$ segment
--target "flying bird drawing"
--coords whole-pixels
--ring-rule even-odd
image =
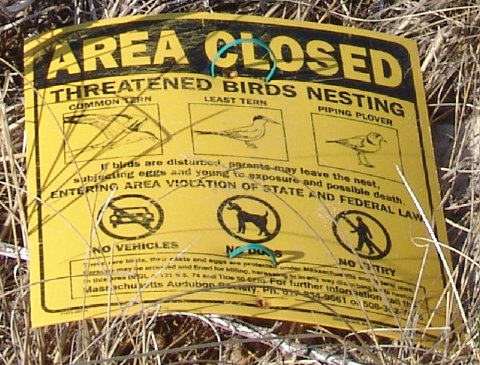
[[[381,134],[376,132],[371,132],[366,135],[361,135],[343,139],[333,140],[327,140],[326,143],[336,143],[351,149],[357,152],[359,164],[368,167],[375,167],[367,159],[366,154],[371,153],[375,153],[379,151],[381,147],[381,142],[386,142]]]
[[[82,151],[93,148],[113,148],[132,143],[148,140],[157,142],[161,139],[150,131],[141,128],[147,123],[147,117],[139,115],[115,114],[111,115],[93,114],[84,114],[80,115],[64,116],[64,124],[75,124],[92,126],[99,129],[100,141],[73,151],[71,152]]]
[[[257,141],[264,137],[266,132],[266,126],[268,123],[277,124],[281,124],[265,116],[261,115],[258,115],[253,118],[253,120],[251,124],[236,128],[229,129],[221,131],[205,131],[195,130],[194,133],[201,135],[217,135],[233,139],[244,142],[249,148],[258,148],[253,142]]]

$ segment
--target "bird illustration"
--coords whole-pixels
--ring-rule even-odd
[[[371,132],[366,135],[355,136],[349,138],[334,140],[327,140],[326,143],[337,143],[343,146],[347,147],[356,151],[359,163],[361,165],[368,167],[375,167],[367,160],[366,153],[374,153],[378,151],[381,147],[381,142],[386,142],[381,134],[375,132]]]
[[[205,131],[195,130],[194,133],[201,135],[217,135],[233,139],[244,142],[250,148],[258,148],[253,142],[263,138],[266,132],[266,123],[281,124],[273,120],[262,115],[258,115],[253,118],[253,122],[248,125],[236,128],[229,129],[221,131]]]
[[[93,114],[81,114],[81,115],[64,116],[64,123],[69,124],[89,125],[97,128],[103,137],[100,142],[94,143],[77,150],[85,151],[85,149],[98,148],[112,148],[131,143],[139,142],[148,139],[156,142],[160,140],[155,134],[147,130],[141,130],[141,128],[147,121],[147,117],[139,115],[115,114],[111,115]],[[76,150],[71,151],[75,152]]]

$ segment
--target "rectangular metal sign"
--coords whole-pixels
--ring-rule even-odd
[[[32,321],[34,327],[91,317],[133,313],[143,308],[160,306],[161,310],[232,314],[311,323],[349,329],[411,329],[427,336],[436,334],[428,328],[444,326],[446,304],[441,295],[447,285],[441,260],[409,191],[406,181],[442,242],[446,240],[429,129],[428,118],[416,46],[413,41],[364,30],[274,19],[218,14],[177,15],[119,18],[56,30],[28,41],[25,47],[29,209]]]

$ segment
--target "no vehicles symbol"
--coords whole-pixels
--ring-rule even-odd
[[[386,256],[391,251],[391,238],[384,226],[374,217],[366,213],[355,210],[348,210],[340,213],[336,216],[332,226],[333,232],[338,242],[346,249],[350,252],[356,254],[360,257],[373,260],[380,259]]]
[[[102,231],[108,235],[115,238],[125,240],[132,240],[146,237],[155,233],[163,223],[164,215],[162,208],[156,201],[146,196],[138,194],[128,194],[114,198],[101,208],[99,215],[99,226]]]

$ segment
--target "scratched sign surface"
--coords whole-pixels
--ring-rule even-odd
[[[32,39],[26,45],[29,214],[33,326],[39,326],[84,318],[134,312],[144,307],[211,313],[236,314],[360,329],[416,326],[421,333],[426,327],[441,327],[444,304],[439,298],[446,284],[438,253],[432,245],[421,215],[406,188],[405,178],[440,239],[446,242],[416,46],[409,40],[355,29],[271,19],[214,14],[121,18],[58,30]],[[221,47],[237,39],[244,40],[219,56],[211,73],[211,62]],[[275,62],[277,69],[271,81],[263,80]],[[261,40],[270,53],[251,40]]]

